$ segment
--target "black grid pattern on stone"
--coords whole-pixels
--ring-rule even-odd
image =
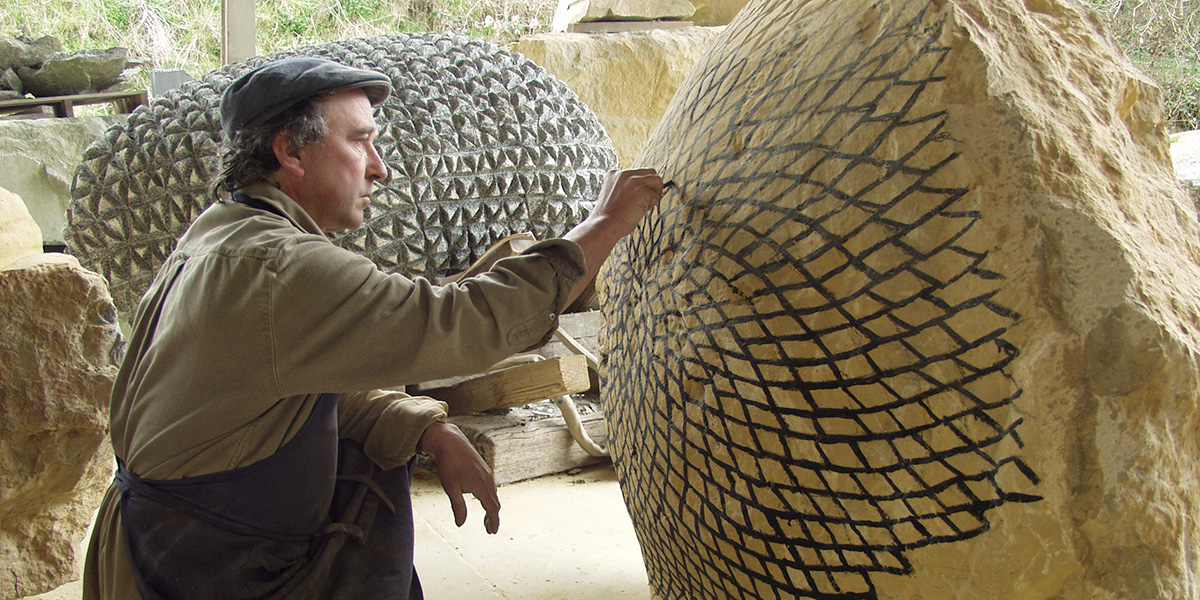
[[[304,47],[223,67],[134,111],[126,123],[115,125],[87,149],[73,183],[67,235],[70,250],[89,268],[106,276],[117,307],[127,317],[184,230],[213,201],[208,185],[219,172],[219,98],[224,89],[241,74],[268,61],[294,55],[322,56],[356,67],[376,70],[390,76],[395,93],[376,110],[380,130],[377,145],[390,177],[378,187],[361,228],[334,236],[336,243],[370,258],[385,271],[432,277],[465,269],[491,245],[507,235],[528,231],[540,239],[560,235],[588,213],[607,170],[616,167],[616,151],[593,113],[561,82],[530,61],[485,42],[449,34],[424,33],[377,36]]]
[[[770,55],[757,62],[718,59],[682,96],[684,125],[652,140],[642,157],[680,185],[612,257],[601,284],[606,321],[604,398],[618,474],[658,598],[877,598],[872,573],[911,574],[907,550],[966,539],[988,530],[987,511],[1010,501],[1033,501],[1036,497],[1002,488],[1001,481],[1031,488],[1038,478],[1014,453],[1021,446],[1011,408],[1020,391],[1005,369],[1019,352],[1003,335],[1018,316],[994,300],[1003,277],[981,266],[987,253],[973,248],[972,231],[984,216],[971,206],[970,187],[942,185],[940,175],[959,155],[945,132],[947,112],[932,105],[950,49],[940,43],[941,25],[918,3],[909,3],[907,17],[891,20],[865,45],[857,23],[831,21],[805,29],[826,31],[827,39],[726,40],[727,45],[761,44]]]

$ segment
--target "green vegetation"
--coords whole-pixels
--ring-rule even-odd
[[[1167,125],[1171,131],[1200,130],[1200,0],[1089,0],[1092,6],[1108,25],[1111,33],[1134,63],[1163,87]]]
[[[146,88],[149,69],[183,69],[197,77],[219,66],[220,0],[0,0],[0,33],[34,35],[51,34],[60,38],[68,50],[124,46],[145,66],[132,84]],[[426,31],[453,31],[505,45],[524,35],[547,30],[558,0],[266,0],[257,2],[257,49],[264,54],[334,39],[397,32]],[[1135,64],[1158,82],[1164,90],[1167,122],[1172,131],[1200,129],[1200,0],[1088,0]]]
[[[220,66],[220,0],[0,0],[0,34],[36,36],[48,34],[58,37],[68,51],[119,46],[129,48],[131,59],[141,61],[143,68],[131,83],[146,88],[150,69],[183,69],[197,77]],[[256,2],[257,29],[256,48],[263,54],[336,39],[399,32],[432,31],[452,31],[506,45],[525,35],[548,30],[557,0],[268,0]]]

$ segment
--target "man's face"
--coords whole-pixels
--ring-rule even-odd
[[[303,171],[290,195],[309,213],[325,233],[356,229],[362,225],[363,215],[375,183],[387,177],[387,171],[373,144],[377,131],[370,102],[361,88],[337,93],[323,102],[328,133],[323,141],[305,146],[298,154]]]

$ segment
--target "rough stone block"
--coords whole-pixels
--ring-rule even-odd
[[[594,112],[612,140],[622,167],[630,167],[658,122],[679,85],[703,52],[717,39],[723,28],[688,27],[680,29],[614,33],[598,35],[574,33],[543,34],[522,38],[514,49],[561,80]]]
[[[106,50],[83,50],[71,53],[55,53],[45,60],[38,68],[18,67],[17,72],[26,91],[36,97],[58,96],[100,91],[119,82],[126,67],[127,48],[111,48]]]
[[[0,597],[11,598],[43,593],[79,576],[77,549],[113,473],[113,454],[107,437],[109,395],[124,347],[113,305],[101,277],[80,267],[75,258],[60,254],[40,254],[24,258],[0,270],[0,565]]]
[[[681,86],[639,159],[678,184],[612,256],[601,275],[604,402],[616,468],[657,598],[1056,599],[1197,598],[1200,564],[1195,558],[1200,531],[1200,224],[1171,167],[1160,92],[1105,35],[1101,21],[1079,3],[1051,0],[818,1],[756,0],[742,10]]]

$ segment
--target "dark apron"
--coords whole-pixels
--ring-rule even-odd
[[[299,432],[270,457],[238,469],[208,475],[174,480],[147,480],[136,477],[118,460],[117,484],[122,493],[121,517],[135,580],[144,600],[287,598],[421,599],[422,593],[412,565],[413,527],[410,495],[411,465],[382,472],[362,451],[361,445],[337,438],[337,395],[323,394]]]

